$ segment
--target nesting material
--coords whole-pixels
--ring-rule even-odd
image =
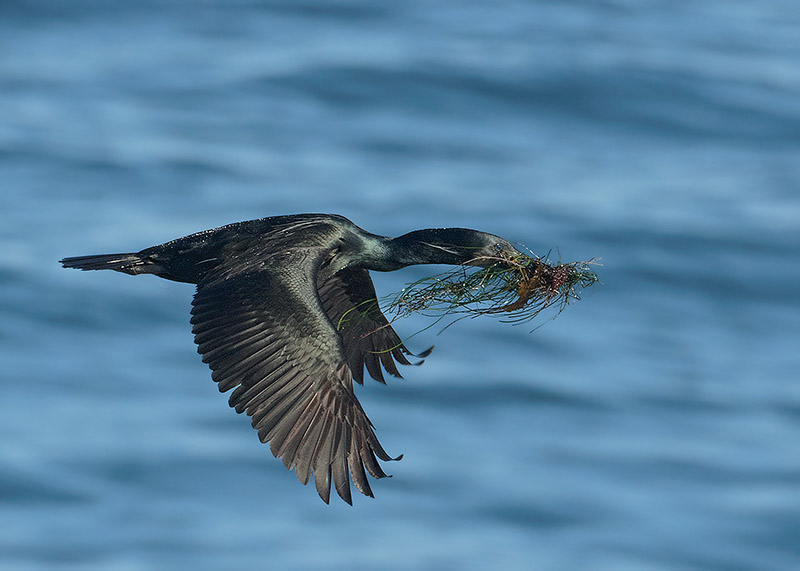
[[[461,317],[475,317],[481,315],[492,315],[500,317],[502,321],[516,323],[530,321],[546,308],[557,306],[559,313],[570,301],[580,299],[580,290],[597,282],[599,277],[590,267],[598,264],[594,261],[552,264],[545,258],[517,253],[513,255],[499,254],[495,257],[487,257],[475,259],[482,267],[459,266],[449,271],[409,284],[386,304],[388,311],[402,317],[417,313],[442,317],[454,315]]]

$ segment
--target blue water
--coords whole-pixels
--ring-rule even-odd
[[[794,2],[669,2],[362,2],[18,1],[0,5],[0,569],[283,569],[800,570],[800,72],[800,18]],[[294,212],[334,212],[384,236],[437,225],[480,228],[568,261],[600,257],[602,283],[536,332],[487,319],[465,320],[438,335],[435,327],[408,340],[413,350],[437,345],[424,367],[405,369],[405,380],[359,387],[358,394],[388,452],[406,457],[385,467],[394,477],[372,483],[377,498],[325,505],[259,443],[247,420],[231,412],[195,351],[188,321],[192,287],[152,278],[61,270],[56,260],[64,256],[134,250],[233,221]],[[432,270],[420,267],[375,277],[384,295]],[[428,323],[413,318],[396,326],[407,337]]]

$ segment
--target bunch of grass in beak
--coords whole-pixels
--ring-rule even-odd
[[[478,261],[482,267],[459,266],[440,274],[422,279],[410,284],[388,301],[387,310],[402,318],[416,312],[441,318],[450,315],[461,317],[474,317],[482,315],[495,315],[505,322],[519,323],[530,321],[547,308],[557,305],[558,313],[572,301],[580,299],[580,289],[591,285],[598,281],[597,275],[589,266],[598,265],[594,261],[550,264],[547,259],[516,252],[510,255],[504,252],[492,257],[483,257]]]

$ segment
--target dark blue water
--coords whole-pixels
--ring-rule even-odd
[[[9,569],[313,569],[794,570],[800,568],[800,72],[800,19],[794,2],[486,2],[99,2],[50,3],[19,0],[0,5],[0,566]],[[485,319],[460,322],[440,335],[432,328],[408,341],[414,350],[437,344],[432,358],[387,387],[371,383],[357,392],[389,453],[406,455],[386,468],[395,477],[372,483],[377,497],[326,506],[268,453],[244,418],[232,413],[194,350],[188,319],[192,287],[151,278],[61,270],[56,261],[63,256],[134,250],[231,221],[308,211],[341,213],[371,232],[392,236],[428,226],[474,226],[568,261],[601,257],[601,285],[535,332]],[[380,292],[389,294],[431,269],[422,267],[375,278]],[[396,327],[407,336],[427,323],[413,319]]]

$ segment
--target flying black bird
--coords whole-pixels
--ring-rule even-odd
[[[377,460],[393,460],[381,446],[353,390],[353,380],[363,385],[364,369],[377,381],[384,382],[381,366],[392,376],[400,377],[396,363],[408,365],[410,353],[379,308],[369,270],[391,271],[415,264],[482,265],[481,259],[504,253],[520,254],[507,240],[479,231],[457,228],[418,230],[393,239],[368,233],[340,215],[302,214],[262,218],[203,231],[134,253],[71,257],[60,260],[64,267],[85,270],[113,270],[133,275],[152,274],[166,279],[196,284],[191,321],[196,344],[221,393],[234,389],[229,399],[230,406],[249,415],[262,443],[269,442],[271,450],[306,485],[313,471],[317,492],[327,504],[332,479],[339,497],[351,505],[350,478],[361,493],[373,497],[364,469],[377,479],[386,476]],[[425,358],[431,350],[415,356]]]

